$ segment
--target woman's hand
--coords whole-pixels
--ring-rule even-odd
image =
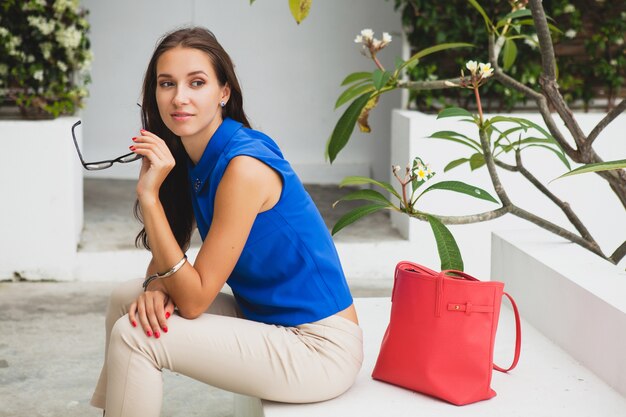
[[[132,139],[136,143],[129,148],[135,153],[143,156],[142,165],[137,186],[137,194],[140,202],[144,199],[158,199],[159,190],[163,182],[169,173],[175,166],[175,160],[165,142],[156,135],[145,130],[141,130],[141,135]]]
[[[129,310],[129,319],[134,328],[138,321],[140,326],[148,337],[154,336],[155,338],[159,338],[162,330],[165,334],[168,330],[167,323],[167,319],[173,314],[175,306],[170,297],[164,292],[158,289],[154,290],[149,289],[139,296],[136,301],[131,304]]]

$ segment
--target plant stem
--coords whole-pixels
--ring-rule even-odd
[[[385,69],[380,62],[376,56],[376,54],[372,52],[371,54],[372,58],[374,61],[376,65],[380,70],[385,71]]]
[[[477,107],[479,115],[480,123],[479,127],[482,128],[483,124],[483,113],[482,108],[479,91],[478,85],[475,85],[474,88],[475,97],[477,105]]]

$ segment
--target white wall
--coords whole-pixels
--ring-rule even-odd
[[[212,30],[234,61],[244,94],[244,104],[252,125],[273,137],[305,182],[337,182],[347,175],[368,175],[372,173],[378,178],[386,178],[388,170],[391,109],[400,106],[400,94],[395,92],[385,96],[370,118],[374,133],[367,135],[357,132],[332,167],[324,161],[325,144],[344,108],[334,111],[334,103],[340,92],[339,83],[350,72],[374,69],[373,64],[361,54],[353,40],[362,28],[371,27],[380,39],[382,31],[391,32],[395,40],[379,55],[384,65],[393,67],[394,58],[401,55],[401,22],[399,14],[394,12],[392,1],[370,0],[314,0],[309,16],[298,26],[290,14],[287,1],[257,0],[251,7],[248,0],[194,0],[168,1],[164,0],[110,1],[83,0],[82,4],[90,10],[92,48],[94,55],[90,93],[84,112],[85,158],[98,160],[114,157],[126,152],[139,127],[139,102],[143,74],[158,38],[166,32],[182,25],[202,25]],[[135,178],[137,174],[137,163],[130,166],[117,166],[88,176]]]

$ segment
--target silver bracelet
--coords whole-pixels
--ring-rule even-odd
[[[169,270],[166,272],[161,274],[157,273],[153,274],[149,276],[144,280],[143,285],[144,292],[146,291],[148,286],[152,281],[156,279],[165,278],[170,276],[177,272],[185,263],[187,259],[186,253],[181,260]]]

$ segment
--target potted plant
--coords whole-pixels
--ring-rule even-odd
[[[1,0],[0,5],[0,175],[3,179],[0,192],[10,203],[5,205],[0,221],[0,249],[3,253],[3,261],[0,265],[0,277],[57,278],[72,278],[75,256],[82,226],[83,212],[81,167],[77,160],[71,134],[71,126],[76,120],[75,115],[87,95],[88,71],[92,56],[89,48],[87,11],[79,7],[79,0]]]
[[[0,3],[1,14],[0,21],[0,105],[3,111],[3,118],[40,119],[56,118],[62,115],[73,115],[80,108],[87,93],[86,86],[90,81],[88,72],[92,57],[89,47],[87,13],[84,9],[79,8],[77,0],[37,0],[21,1],[5,0]]]

